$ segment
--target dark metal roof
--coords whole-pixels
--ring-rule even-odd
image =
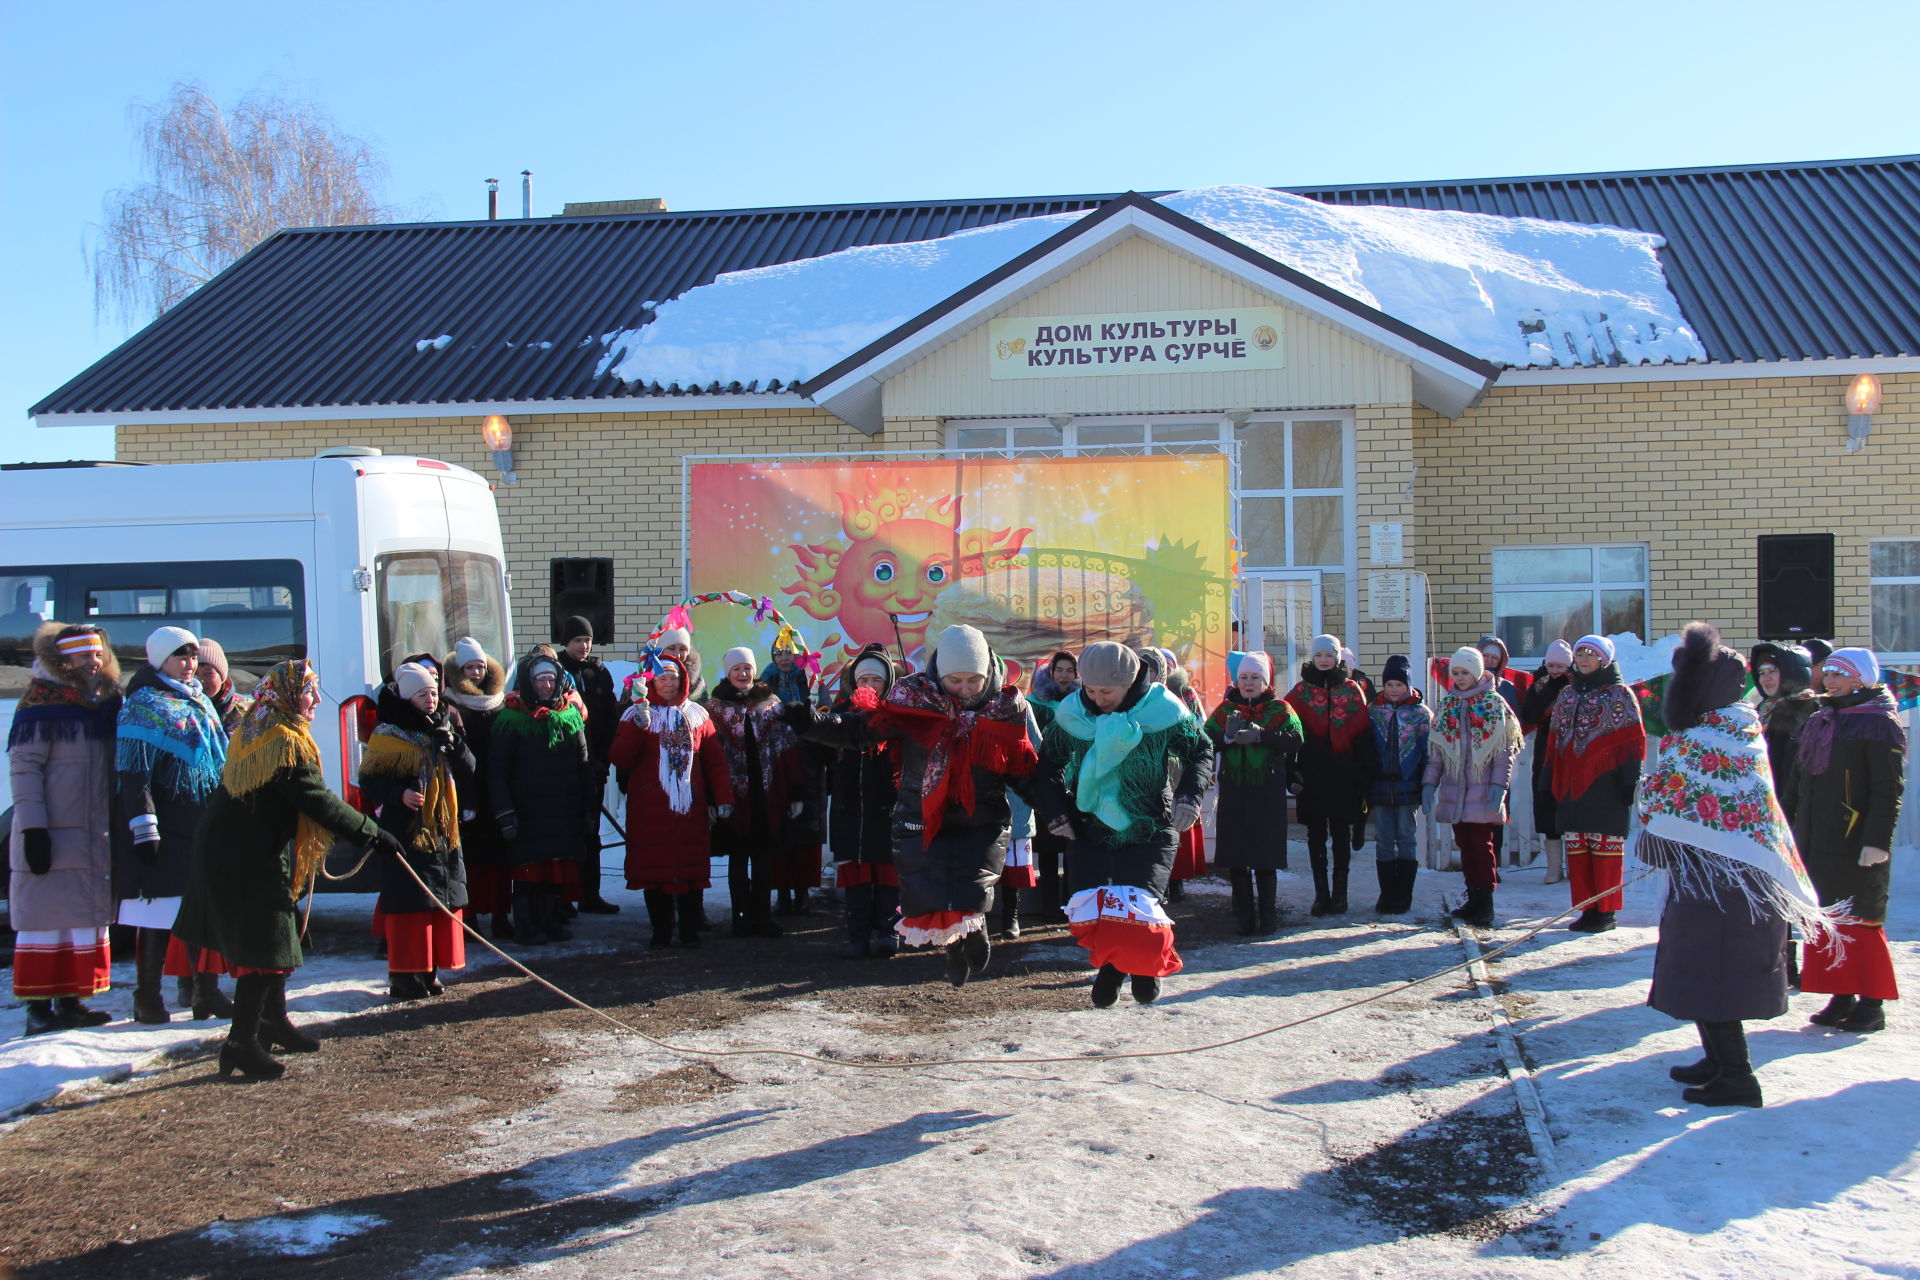
[[[1098,207],[1113,195],[1077,195],[290,230],[277,234],[31,410],[43,415],[627,397],[639,389],[598,373],[604,335],[646,322],[647,303],[670,298],[726,272],[811,257],[858,245],[918,241],[1012,219]],[[1329,203],[1451,209],[1617,225],[1658,232],[1669,240],[1661,255],[1678,302],[1714,360],[1769,360],[1920,353],[1920,155],[1851,161],[1288,190]],[[444,348],[416,346],[446,334]]]

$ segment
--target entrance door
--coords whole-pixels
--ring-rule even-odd
[[[1244,578],[1243,629],[1254,633],[1242,637],[1241,649],[1264,648],[1272,658],[1275,686],[1282,690],[1289,688],[1307,657],[1312,637],[1320,633],[1322,625],[1320,572],[1309,570],[1251,572]]]

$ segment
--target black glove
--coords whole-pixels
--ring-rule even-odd
[[[397,858],[404,858],[405,848],[397,837],[390,831],[382,827],[376,830],[371,848],[375,851],[385,853]]]
[[[509,843],[516,841],[518,836],[517,817],[513,810],[507,810],[496,813],[496,824],[503,840]]]
[[[627,795],[630,776],[630,770],[617,768],[614,772],[618,792],[622,795]]]
[[[812,727],[814,723],[814,710],[807,702],[793,702],[785,705],[781,713],[782,719],[788,727],[796,732],[802,732]]]
[[[52,844],[49,830],[42,828],[25,828],[22,832],[23,851],[28,869],[35,875],[44,875],[50,870],[52,863]]]

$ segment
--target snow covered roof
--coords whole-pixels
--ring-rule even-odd
[[[614,377],[604,339],[643,328],[655,302],[678,298],[726,274],[826,256],[851,247],[931,243],[976,228],[1092,211],[1113,195],[1070,195],[286,230],[31,408],[44,424],[425,414],[619,407],[675,389]],[[1392,210],[1460,211],[1635,229],[1665,238],[1656,256],[1678,310],[1711,361],[1788,361],[1920,355],[1920,155],[1876,159],[1294,190],[1321,207],[1295,209],[1302,273],[1325,272],[1390,312],[1406,295],[1383,274],[1388,246],[1408,233]],[[1500,283],[1509,302],[1526,290],[1567,295],[1553,280],[1480,273],[1500,264],[1497,236],[1421,256]],[[1311,214],[1327,227],[1352,212],[1390,216],[1350,225],[1361,238],[1349,264],[1312,251]],[[755,380],[685,390],[762,393],[787,385]],[[1472,333],[1441,330],[1440,338],[1479,353]],[[1570,275],[1579,286],[1593,285],[1583,266]],[[1623,300],[1638,292],[1610,275]],[[1627,255],[1632,244],[1599,238]]]
[[[1156,204],[1230,241],[1471,356],[1501,366],[1583,366],[1703,361],[1708,357],[1667,287],[1656,252],[1661,236],[1619,228],[1467,213],[1389,208],[1341,208],[1264,187],[1217,186],[1165,195]],[[834,365],[1077,223],[1098,215],[1077,212],[1027,218],[911,244],[854,247],[816,258],[727,274],[658,307],[652,323],[609,336],[603,370],[631,384],[692,386],[754,382],[809,383]]]

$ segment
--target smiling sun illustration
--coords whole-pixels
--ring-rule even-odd
[[[947,493],[932,499],[915,494],[901,475],[868,471],[863,494],[836,492],[845,545],[794,544],[790,547],[798,563],[798,579],[784,588],[796,606],[818,621],[837,621],[846,634],[848,656],[867,642],[893,642],[895,621],[908,653],[924,645],[936,597],[959,577],[976,577],[1016,559],[1031,528],[961,531],[961,497]]]

